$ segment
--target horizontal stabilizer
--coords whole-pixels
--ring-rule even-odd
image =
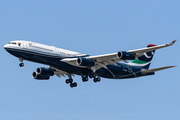
[[[166,69],[174,67],[177,67],[175,66],[166,66],[164,67],[156,68],[147,70],[145,69],[142,70],[142,73],[146,73],[145,74],[154,72]]]

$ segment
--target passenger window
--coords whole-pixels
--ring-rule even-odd
[[[16,45],[16,43],[14,42],[11,43]]]

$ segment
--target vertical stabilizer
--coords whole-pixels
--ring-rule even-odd
[[[138,57],[131,62],[130,64],[129,62],[129,65],[134,66],[136,66],[144,68],[144,69],[148,69],[150,65],[154,55],[155,51],[156,50],[148,52],[147,52],[142,55],[143,56]],[[146,47],[153,47],[157,45],[150,44]]]

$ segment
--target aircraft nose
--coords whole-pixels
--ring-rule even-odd
[[[4,44],[4,48],[6,51],[8,47],[7,43],[5,46]]]

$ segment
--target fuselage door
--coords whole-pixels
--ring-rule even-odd
[[[23,43],[23,47],[24,49],[28,49],[28,43],[26,42],[21,42]]]
[[[53,50],[54,53],[57,54],[58,54],[59,51],[58,50],[56,47],[52,46]]]

